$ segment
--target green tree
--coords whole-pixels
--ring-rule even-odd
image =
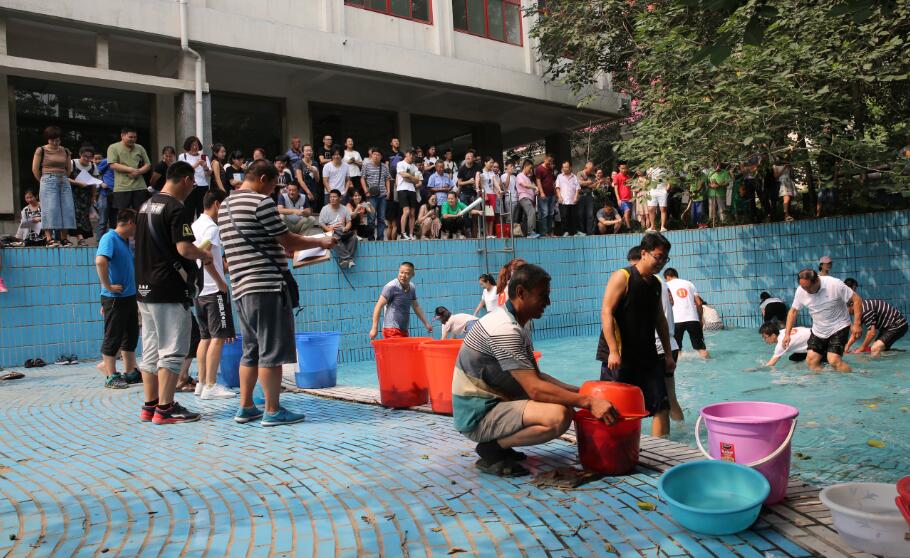
[[[610,74],[614,89],[633,98],[632,114],[620,124],[624,131],[613,147],[620,158],[681,169],[714,161],[741,161],[759,152],[774,161],[787,156],[811,186],[834,184],[849,191],[865,188],[867,172],[884,169],[885,183],[904,187],[907,182],[906,163],[901,164],[896,151],[906,143],[910,113],[910,1],[832,0],[668,0],[645,3],[638,0],[588,0],[584,2],[550,2],[530,32],[540,42],[540,55],[551,78],[583,94],[600,73]],[[619,135],[607,125],[602,133]]]

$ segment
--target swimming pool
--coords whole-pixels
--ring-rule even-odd
[[[849,374],[809,372],[805,365],[784,360],[774,369],[761,368],[761,364],[771,356],[772,347],[763,343],[757,332],[750,329],[733,329],[714,333],[706,331],[708,348],[713,358],[705,362],[692,351],[682,353],[677,372],[677,390],[680,403],[686,412],[686,423],[673,423],[670,439],[694,446],[693,428],[698,409],[710,403],[737,400],[760,400],[786,403],[801,409],[794,443],[791,473],[798,473],[807,483],[824,484],[853,480],[892,482],[910,473],[910,353],[898,353],[875,359],[854,355],[847,357],[855,372]],[[588,336],[545,340],[535,343],[535,348],[544,354],[540,364],[544,371],[565,381],[578,383],[598,378],[600,365],[594,358],[597,338]],[[338,379],[340,384],[377,387],[374,361],[340,365]],[[884,442],[884,448],[869,446],[869,440]],[[649,425],[643,425],[643,432],[649,432]]]

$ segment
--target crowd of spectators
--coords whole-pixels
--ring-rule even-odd
[[[570,161],[558,161],[549,153],[539,162],[518,158],[506,159],[470,149],[457,156],[450,148],[438,153],[435,146],[402,149],[397,137],[385,148],[370,146],[362,155],[350,136],[340,145],[328,134],[317,148],[294,137],[288,150],[271,161],[279,173],[278,186],[272,196],[286,225],[294,232],[309,235],[333,229],[361,240],[399,240],[512,236],[534,238],[545,236],[579,236],[637,231],[656,232],[679,227],[696,228],[794,218],[790,203],[797,194],[792,169],[786,160],[771,162],[758,155],[738,164],[718,163],[709,168],[691,168],[681,173],[658,167],[634,168],[621,161],[615,168],[599,167],[590,161],[576,170]],[[99,152],[91,145],[80,146],[77,157],[61,144],[61,129],[50,125],[44,132],[47,143],[35,149],[32,171],[40,190],[27,189],[14,245],[81,246],[115,226],[117,211],[128,208],[138,211],[147,198],[162,189],[168,167],[176,161],[186,162],[194,168],[194,189],[185,204],[195,217],[201,213],[204,193],[215,189],[227,195],[242,183],[244,170],[255,160],[268,160],[264,149],[254,149],[250,157],[216,142],[207,156],[199,137],[187,137],[179,154],[173,146],[165,146],[156,162],[151,159],[132,128],[123,128],[120,141]],[[834,190],[822,189],[815,214],[820,217],[834,201]],[[338,207],[324,211],[334,190],[339,193]]]

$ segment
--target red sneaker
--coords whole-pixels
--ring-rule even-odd
[[[151,421],[157,425],[181,423],[198,421],[201,416],[199,413],[192,412],[186,409],[175,401],[168,410],[163,410],[159,408],[155,408],[154,416]]]
[[[154,406],[149,406],[143,405],[141,409],[140,416],[140,420],[144,422],[148,422],[152,421],[155,413],[156,407]]]

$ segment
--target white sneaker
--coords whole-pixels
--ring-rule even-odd
[[[236,397],[238,395],[229,389],[219,384],[215,384],[211,386],[206,385],[203,389],[201,399],[206,400],[230,398]]]
[[[668,232],[668,229],[662,227],[660,230],[661,233]]]
[[[199,397],[202,395],[205,384],[201,381],[196,380],[198,381],[197,382],[194,392],[194,396]]]
[[[575,236],[579,237],[583,237],[587,236],[584,232],[578,231]]]
[[[650,227],[644,232],[657,232],[655,228],[651,227]]]
[[[485,238],[490,239],[494,239],[497,238],[493,235],[489,235]]]
[[[569,237],[569,233],[568,232],[564,232],[562,235],[562,237]]]
[[[464,234],[459,233],[457,236],[457,239],[462,240],[464,240],[466,238]]]

